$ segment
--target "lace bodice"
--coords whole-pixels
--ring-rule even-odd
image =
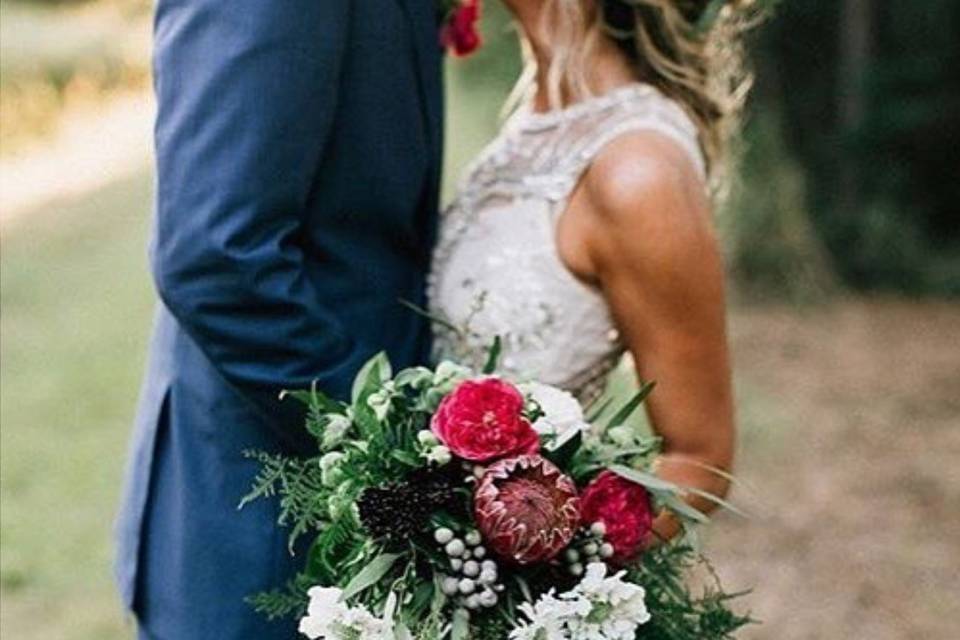
[[[481,367],[496,336],[502,339],[501,371],[520,379],[535,379],[578,393],[581,397],[594,395],[624,350],[601,292],[577,279],[562,262],[555,245],[555,226],[581,176],[601,148],[627,131],[652,130],[670,137],[688,152],[702,172],[703,162],[698,146],[696,128],[680,107],[648,85],[635,84],[586,100],[565,109],[543,113],[519,110],[466,171],[457,194],[443,215],[429,283],[431,314],[450,323],[436,328],[435,357]]]

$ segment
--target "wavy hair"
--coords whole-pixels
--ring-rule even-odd
[[[629,60],[638,80],[652,85],[681,105],[698,127],[700,144],[707,162],[712,190],[717,196],[727,192],[731,142],[739,131],[741,114],[753,78],[745,63],[743,36],[763,15],[755,0],[545,0],[541,26],[542,32],[550,34],[549,67],[546,71],[548,101],[552,108],[591,96],[589,60],[603,37],[612,39]],[[529,43],[524,43],[526,66],[514,94],[515,98],[529,93],[537,68]]]

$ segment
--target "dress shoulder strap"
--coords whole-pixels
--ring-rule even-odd
[[[650,131],[667,137],[684,150],[702,177],[706,178],[706,164],[699,140],[699,135],[697,127],[681,106],[650,86],[638,84],[633,91],[623,91],[609,108],[598,111],[595,118],[589,118],[584,123],[589,125],[589,132],[585,131],[578,138],[578,149],[576,154],[582,165],[575,169],[579,174],[590,165],[602,149],[622,135],[639,131]]]

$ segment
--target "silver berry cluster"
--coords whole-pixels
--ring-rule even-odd
[[[487,549],[483,546],[480,532],[471,529],[461,538],[456,536],[452,530],[442,526],[434,531],[434,540],[441,545],[448,558],[450,573],[441,577],[441,589],[445,595],[456,600],[468,610],[495,607],[500,599],[498,595],[504,588],[499,581],[499,569],[495,561],[487,557]]]
[[[578,577],[584,574],[586,564],[602,562],[611,558],[615,552],[613,545],[603,540],[607,530],[605,524],[599,521],[594,523],[588,528],[581,529],[563,555],[564,560],[571,575]]]

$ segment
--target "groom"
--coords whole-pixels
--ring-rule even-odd
[[[277,400],[280,389],[306,387],[315,379],[325,393],[344,398],[354,375],[366,359],[384,348],[399,367],[423,361],[430,345],[425,321],[401,307],[399,298],[421,303],[434,231],[441,148],[440,56],[434,0],[158,0],[155,34],[155,86],[160,110],[155,129],[158,171],[156,228],[150,256],[160,300],[131,452],[124,500],[118,523],[117,579],[124,601],[138,619],[140,638],[163,640],[287,640],[296,636],[295,623],[266,621],[243,601],[248,595],[284,584],[304,561],[287,553],[286,532],[276,527],[276,505],[261,501],[236,511],[258,467],[241,455],[246,448],[305,453],[312,450],[298,408]]]

